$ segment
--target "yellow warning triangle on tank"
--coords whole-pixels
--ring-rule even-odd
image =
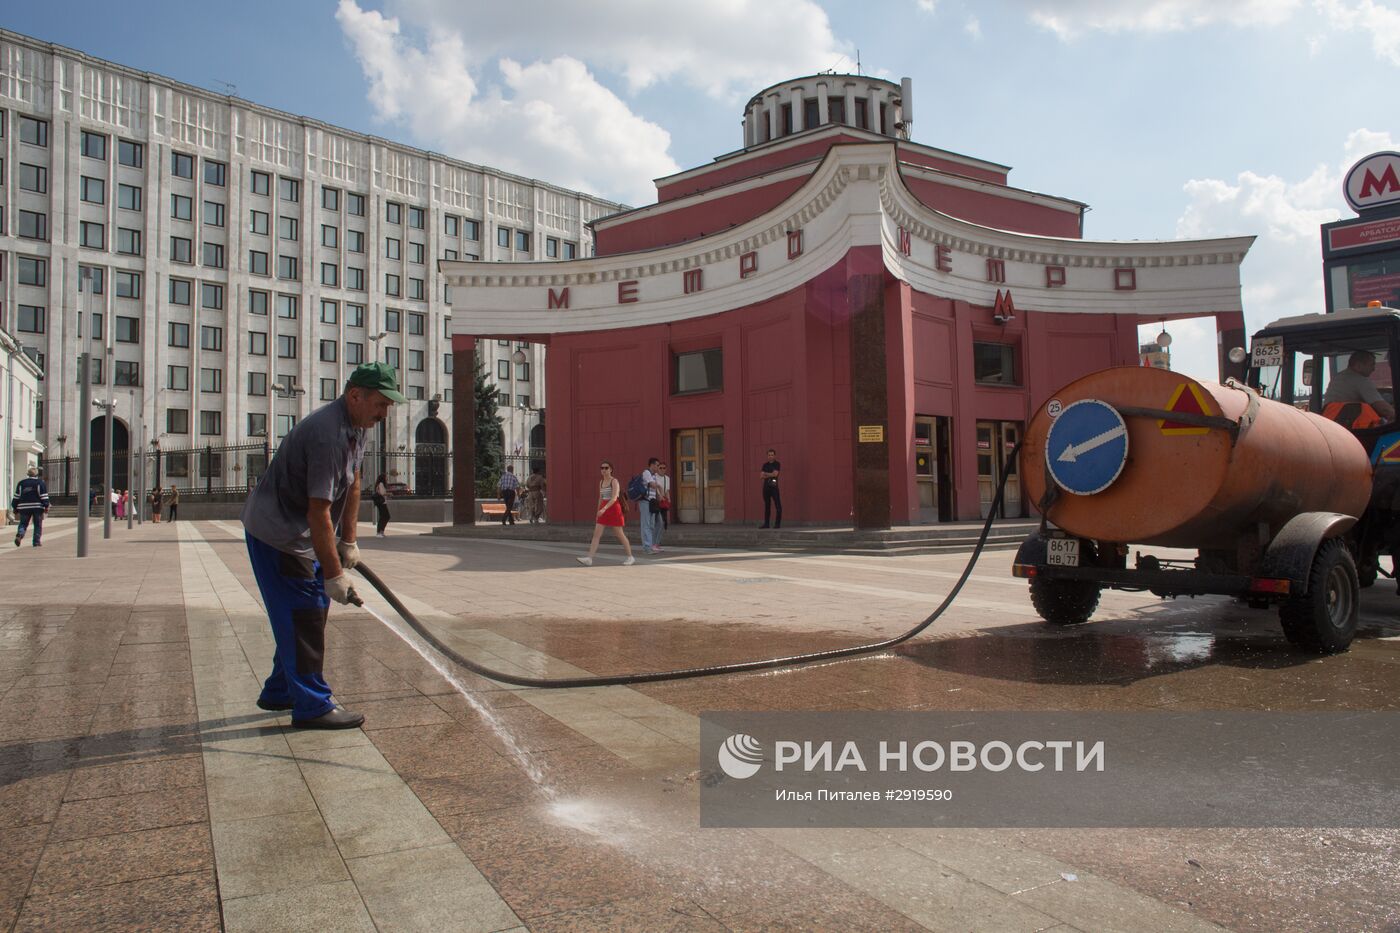
[[[1378,462],[1393,463],[1400,463],[1400,439],[1397,439],[1383,450],[1378,457]]]
[[[1213,415],[1213,413],[1204,394],[1194,382],[1183,382],[1176,387],[1164,410],[1186,414]],[[1197,435],[1210,433],[1208,427],[1184,424],[1159,418],[1158,425],[1164,435]]]

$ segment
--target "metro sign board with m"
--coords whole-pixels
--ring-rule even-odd
[[[1388,206],[1400,206],[1400,152],[1378,152],[1364,158],[1351,168],[1344,183],[1345,195],[1349,203],[1358,213]]]

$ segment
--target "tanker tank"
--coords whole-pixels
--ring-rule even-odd
[[[1242,385],[1202,382],[1172,371],[1143,367],[1120,367],[1092,373],[1065,386],[1035,412],[1026,429],[1021,456],[1021,476],[1032,505],[1044,505],[1047,486],[1054,486],[1046,511],[1049,522],[1075,536],[1102,541],[1200,549],[1229,547],[1244,534],[1258,534],[1262,523],[1271,537],[1290,519],[1304,512],[1333,512],[1359,518],[1372,495],[1371,468],[1366,450],[1348,430],[1325,418],[1260,396]],[[1082,400],[1098,400],[1119,413],[1121,424],[1066,450],[1065,442],[1050,440],[1055,417]],[[1053,479],[1046,444],[1055,449],[1060,468],[1077,457],[1091,467],[1090,457],[1121,457],[1106,470],[1113,475],[1101,489],[1068,490]],[[1151,416],[1168,410],[1180,420]]]

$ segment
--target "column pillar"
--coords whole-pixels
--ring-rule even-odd
[[[1216,314],[1217,348],[1218,370],[1221,382],[1229,378],[1244,381],[1249,361],[1247,356],[1243,362],[1237,364],[1230,361],[1228,355],[1231,349],[1242,346],[1246,351],[1250,349],[1243,316],[1239,311]]]
[[[452,521],[453,525],[474,524],[475,518],[475,382],[476,362],[475,337],[454,334],[452,338],[453,371],[452,376],[452,449],[454,478],[452,500]]]
[[[853,516],[855,529],[890,529],[889,420],[886,344],[884,275],[877,273],[850,275],[847,280],[847,298],[851,321],[851,429],[853,448]],[[867,440],[861,440],[862,428],[867,432]],[[879,433],[878,439],[870,438],[871,433]]]

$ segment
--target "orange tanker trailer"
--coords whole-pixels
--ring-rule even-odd
[[[1077,624],[1090,618],[1103,588],[1146,590],[1164,596],[1216,594],[1236,595],[1257,606],[1278,605],[1285,634],[1295,644],[1319,651],[1345,650],[1355,631],[1359,596],[1356,565],[1343,539],[1366,509],[1372,493],[1371,464],[1364,446],[1347,429],[1320,416],[1267,398],[1241,383],[1215,384],[1157,368],[1123,367],[1093,373],[1063,387],[1035,411],[1026,429],[1019,465],[1029,499],[1042,513],[1042,528],[1022,544],[1012,570],[1030,581],[1030,596],[1041,617],[1053,624]],[[1131,544],[1193,549],[1194,559],[1174,561],[1139,555],[1128,565]]]

